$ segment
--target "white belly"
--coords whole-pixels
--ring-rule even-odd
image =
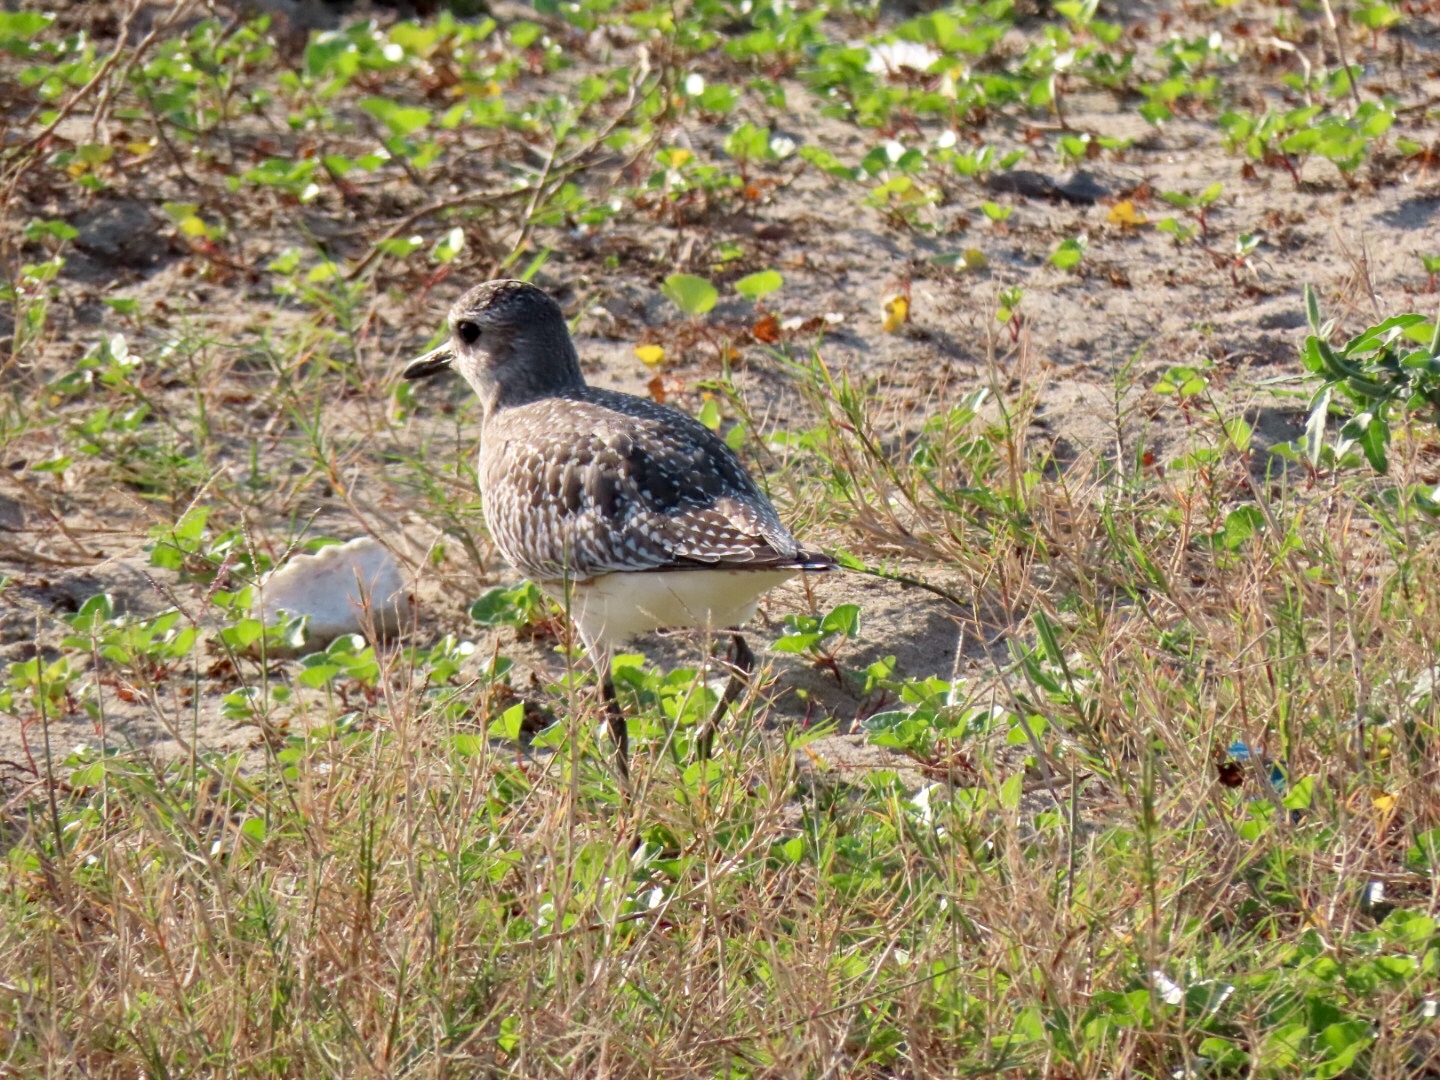
[[[753,616],[758,599],[766,592],[794,576],[794,570],[713,570],[618,572],[571,584],[568,605],[563,585],[548,582],[543,588],[567,610],[587,645],[612,646],[639,634],[662,628],[700,628],[719,630],[743,624]]]

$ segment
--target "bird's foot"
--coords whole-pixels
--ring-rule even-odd
[[[742,634],[736,633],[732,635],[732,646],[728,653],[726,662],[731,671],[726,687],[715,709],[696,736],[696,755],[699,760],[708,760],[712,752],[714,735],[722,718],[738,699],[748,686],[754,666],[755,658]]]

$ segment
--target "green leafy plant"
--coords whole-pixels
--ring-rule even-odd
[[[1399,314],[1367,328],[1337,348],[1329,342],[1331,326],[1322,322],[1315,290],[1306,285],[1306,314],[1311,329],[1300,354],[1306,370],[1323,381],[1312,398],[1303,446],[1304,458],[1315,468],[1325,460],[1343,460],[1349,448],[1357,445],[1373,469],[1383,475],[1389,468],[1388,452],[1394,426],[1413,416],[1431,424],[1440,423],[1440,324],[1414,313]],[[1340,411],[1343,419],[1335,441],[1328,441],[1329,417],[1333,411]]]
[[[1195,227],[1203,238],[1208,238],[1209,234],[1207,212],[1223,192],[1223,184],[1218,181],[1203,189],[1197,196],[1182,192],[1158,192],[1159,198],[1181,210],[1195,222]],[[1186,230],[1171,218],[1156,224],[1158,228],[1175,236],[1177,243],[1181,243],[1193,236],[1195,229]],[[1166,222],[1170,222],[1170,227],[1166,227]]]
[[[899,707],[876,713],[863,722],[869,743],[901,751],[922,765],[942,769],[964,768],[964,745],[1006,725],[1006,715],[1001,711],[971,703],[972,690],[964,680],[952,683],[936,678],[923,680],[907,680],[898,687]]]
[[[858,635],[860,610],[856,604],[840,604],[822,616],[798,615],[787,615],[785,620],[786,632],[771,645],[775,652],[809,655],[815,663],[829,669],[839,681],[841,677],[836,657],[843,645]]]
[[[1082,262],[1088,243],[1088,238],[1082,235],[1077,237],[1067,239],[1061,242],[1049,258],[1049,262],[1058,269],[1069,271],[1077,270]]]
[[[1421,255],[1420,258],[1427,275],[1427,291],[1433,293],[1437,291],[1437,280],[1440,280],[1440,255]]]
[[[342,635],[329,644],[323,652],[308,654],[300,659],[301,670],[297,673],[297,680],[303,687],[320,688],[330,686],[338,680],[352,680],[364,687],[373,687],[381,672],[374,650],[361,635]]]
[[[134,618],[116,615],[111,597],[107,594],[98,594],[87,599],[78,612],[67,620],[75,633],[63,639],[62,646],[91,652],[97,657],[125,671],[135,673],[148,680],[164,679],[192,650],[198,642],[198,628],[184,618],[181,612],[172,610],[151,618]]]
[[[1004,207],[992,201],[987,200],[981,203],[981,210],[989,220],[997,224],[1002,224],[1008,221],[1014,212],[1014,207]]]
[[[1017,285],[1000,290],[996,312],[996,320],[1006,326],[1013,341],[1017,340],[1024,324],[1024,316],[1020,309],[1024,296],[1024,290]]]
[[[532,625],[546,618],[547,604],[545,596],[532,582],[524,581],[517,585],[491,589],[471,604],[468,610],[471,618],[481,626],[494,626],[501,625],[517,627]]]

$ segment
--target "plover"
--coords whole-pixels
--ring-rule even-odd
[[[737,627],[752,618],[760,596],[798,573],[834,570],[832,558],[801,547],[734,453],[709,428],[682,412],[640,397],[587,385],[560,306],[546,292],[520,280],[495,280],[473,287],[448,313],[449,341],[404,367],[405,379],[422,379],[454,366],[475,391],[482,405],[479,481],[484,516],[493,539],[505,559],[566,609],[599,673],[622,774],[628,770],[628,735],[610,674],[614,647],[638,634],[661,628],[702,628],[733,633],[732,675],[716,709],[697,739],[697,752],[707,755],[715,726],[745,686],[755,658]]]

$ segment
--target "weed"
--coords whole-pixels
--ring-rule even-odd
[[[1434,166],[1435,118],[1415,58],[1424,5],[1173,5],[1148,23],[1095,0],[973,0],[906,14],[870,0],[538,1],[529,13],[455,2],[430,18],[349,19],[301,39],[268,18],[226,18],[184,1],[0,12],[0,348],[0,790],[0,1061],[15,1075],[673,1075],[1402,1076],[1435,1072],[1437,805],[1436,336],[1429,316],[1374,314],[1346,338],[1355,296],[1390,296],[1382,260],[1357,258],[1326,323],[1312,293],[1302,353],[1246,367],[1266,333],[1249,298],[1329,267],[1303,217],[1385,223]],[[465,282],[503,274],[542,280],[564,304],[601,382],[638,376],[752,458],[787,520],[847,568],[767,600],[771,650],[704,763],[692,751],[719,694],[701,643],[651,640],[612,667],[638,753],[628,791],[607,768],[601,695],[557,605],[494,558],[477,500],[471,396],[415,396],[390,375]],[[364,532],[414,572],[415,626],[308,646],[304,619],[256,617],[258,581],[293,553]],[[1019,194],[1002,174],[1116,160],[1143,182],[1094,206]],[[1198,279],[1208,330],[1175,331],[1167,282]],[[1302,409],[1303,437],[1275,444],[1275,425]],[[1137,284],[1102,272],[1123,249]]]

